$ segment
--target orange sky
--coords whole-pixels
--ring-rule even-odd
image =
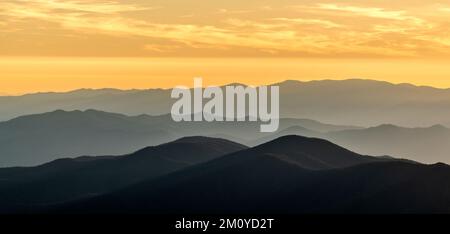
[[[108,87],[125,89],[138,88],[152,88],[159,87],[168,88],[178,85],[192,86],[192,78],[197,77],[204,77],[204,85],[217,85],[236,82],[251,84],[268,84],[288,79],[307,80],[361,78],[381,80],[387,80],[394,83],[412,83],[420,85],[429,85],[446,88],[450,87],[450,72],[447,61],[435,60],[411,60],[387,59],[327,59],[275,58],[33,58],[21,58],[0,58],[0,65],[3,74],[0,79],[2,85],[1,92],[11,94],[20,94],[41,91],[64,91],[82,88],[101,88]]]
[[[60,91],[81,88],[100,88],[104,87],[131,88],[169,87],[181,84],[190,85],[194,76],[203,76],[207,84],[220,84],[235,82],[255,84],[270,83],[286,79],[298,79],[303,80],[361,78],[384,80],[396,83],[405,82],[450,88],[450,2],[442,0],[379,0],[375,1],[363,0],[342,1],[332,0],[213,0],[207,1],[193,0],[5,0],[0,3],[0,93],[18,94],[41,91]]]

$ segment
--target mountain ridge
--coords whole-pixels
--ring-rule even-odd
[[[313,131],[305,128],[295,126],[282,129],[271,135],[249,141],[246,145],[255,146],[282,136],[294,134],[325,139],[358,153],[378,156],[387,155],[417,161],[424,163],[449,162],[450,148],[446,142],[450,142],[450,129],[441,125],[435,125],[428,127],[407,128],[389,124],[384,124],[373,127],[360,129],[353,129],[324,132]]]
[[[280,118],[305,118],[340,125],[354,125],[366,127],[386,123],[390,123],[401,126],[414,127],[442,124],[450,127],[450,109],[450,89],[446,89],[402,84],[394,84],[382,81],[357,79],[349,80],[327,80],[303,82],[299,81],[285,81],[280,83]],[[110,112],[132,115],[146,114],[151,115],[161,115],[170,113],[170,109],[175,100],[170,97],[170,89],[121,90],[115,89],[103,89],[97,90],[83,89],[66,93],[52,93],[33,95],[6,97],[0,97],[0,120],[8,120],[18,116],[47,112],[57,109],[69,110],[80,110],[95,109]],[[408,118],[412,115],[417,118]]]
[[[126,155],[112,157],[108,156],[92,157],[84,157],[60,159],[35,167],[20,167],[0,169],[0,212],[3,207],[30,205],[44,205],[48,203],[56,203],[68,201],[75,199],[88,197],[116,190],[139,182],[143,180],[155,178],[187,167],[205,162],[233,152],[239,151],[248,148],[237,143],[222,139],[198,137],[189,137],[152,147],[148,147]]]
[[[218,123],[194,122],[177,123],[172,120],[170,115],[154,116],[145,115],[131,116],[94,110],[79,111],[81,110],[69,111],[57,110],[51,112],[18,117],[9,121],[0,122],[0,167],[17,166],[33,166],[63,157],[76,157],[82,155],[119,155],[128,153],[148,146],[157,145],[175,140],[182,137],[197,135],[210,135],[221,134],[233,136],[252,137],[259,134],[258,122],[245,123],[227,122]],[[320,123],[316,121],[300,119],[287,119],[282,121],[281,126],[304,125],[321,131],[330,130],[354,128],[349,126],[340,126]]]
[[[268,86],[275,85],[283,85],[300,84],[322,82],[352,82],[356,81],[358,82],[362,81],[367,82],[372,82],[382,84],[386,84],[396,86],[405,86],[417,88],[428,88],[437,90],[450,91],[450,87],[446,88],[437,87],[429,85],[418,85],[416,84],[403,82],[399,83],[395,83],[387,81],[377,80],[373,79],[357,78],[341,79],[329,79],[309,80],[303,81],[301,80],[289,79],[279,82],[268,84],[263,84]],[[0,97],[16,97],[34,95],[60,94],[74,93],[81,92],[94,92],[98,91],[115,92],[124,92],[155,91],[164,91],[171,90],[171,88],[146,88],[142,89],[136,88],[131,89],[109,88],[82,88],[65,91],[56,91],[38,92],[34,92],[17,95],[3,95]],[[230,85],[241,85],[248,86],[248,84],[240,83],[228,83],[230,84],[218,85],[219,87]],[[261,86],[260,84],[255,87]]]
[[[450,212],[450,200],[448,196],[441,196],[441,194],[450,194],[447,188],[450,175],[450,166],[441,163],[430,165],[394,160],[370,161],[347,167],[330,168],[322,170],[309,170],[268,153],[252,154],[253,148],[226,155],[217,159],[172,173],[157,179],[143,182],[115,192],[98,197],[49,208],[49,213],[78,213],[111,214],[119,213],[134,214],[291,214],[340,214],[345,213],[364,214],[445,213]],[[333,144],[326,141],[303,137],[287,136],[268,144],[282,144],[277,149],[283,151],[285,144],[291,145],[290,141],[318,142],[324,144]],[[298,151],[304,147],[293,143]],[[321,150],[318,146],[313,150]]]

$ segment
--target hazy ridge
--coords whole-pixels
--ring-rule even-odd
[[[329,80],[304,82],[291,80],[280,83],[280,105],[281,117],[303,118],[341,125],[353,125],[369,127],[384,124],[392,124],[410,127],[424,127],[439,124],[450,126],[450,90],[406,84],[394,84],[379,81],[354,79],[341,81]],[[58,109],[65,110],[82,110],[93,109],[110,112],[131,115],[147,114],[152,115],[160,115],[169,113],[174,100],[170,98],[170,90],[157,89],[145,90],[128,90],[106,89],[96,90],[84,89],[65,93],[48,93],[32,94],[21,96],[0,97],[0,120],[5,120],[24,115],[54,111]]]

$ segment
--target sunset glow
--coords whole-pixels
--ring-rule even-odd
[[[122,0],[7,0],[0,2],[0,71],[1,93],[18,94],[41,91],[60,91],[81,88],[97,88],[110,87],[127,89],[134,88],[170,87],[191,81],[193,76],[202,76],[209,84],[222,84],[230,82],[240,82],[254,84],[270,83],[288,79],[304,80],[362,78],[450,88],[450,3],[441,0],[385,1],[333,1],[291,0],[237,1],[157,0],[153,1],[135,0],[126,1]]]

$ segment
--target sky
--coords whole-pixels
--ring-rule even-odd
[[[0,94],[19,94],[42,91],[63,91],[81,88],[149,88],[191,84],[193,77],[203,76],[206,84],[222,84],[236,82],[255,84],[266,84],[288,79],[308,80],[361,78],[383,80],[395,83],[408,83],[450,88],[450,2],[446,0],[357,0],[347,1],[325,0],[153,0],[1,0],[0,5]]]

